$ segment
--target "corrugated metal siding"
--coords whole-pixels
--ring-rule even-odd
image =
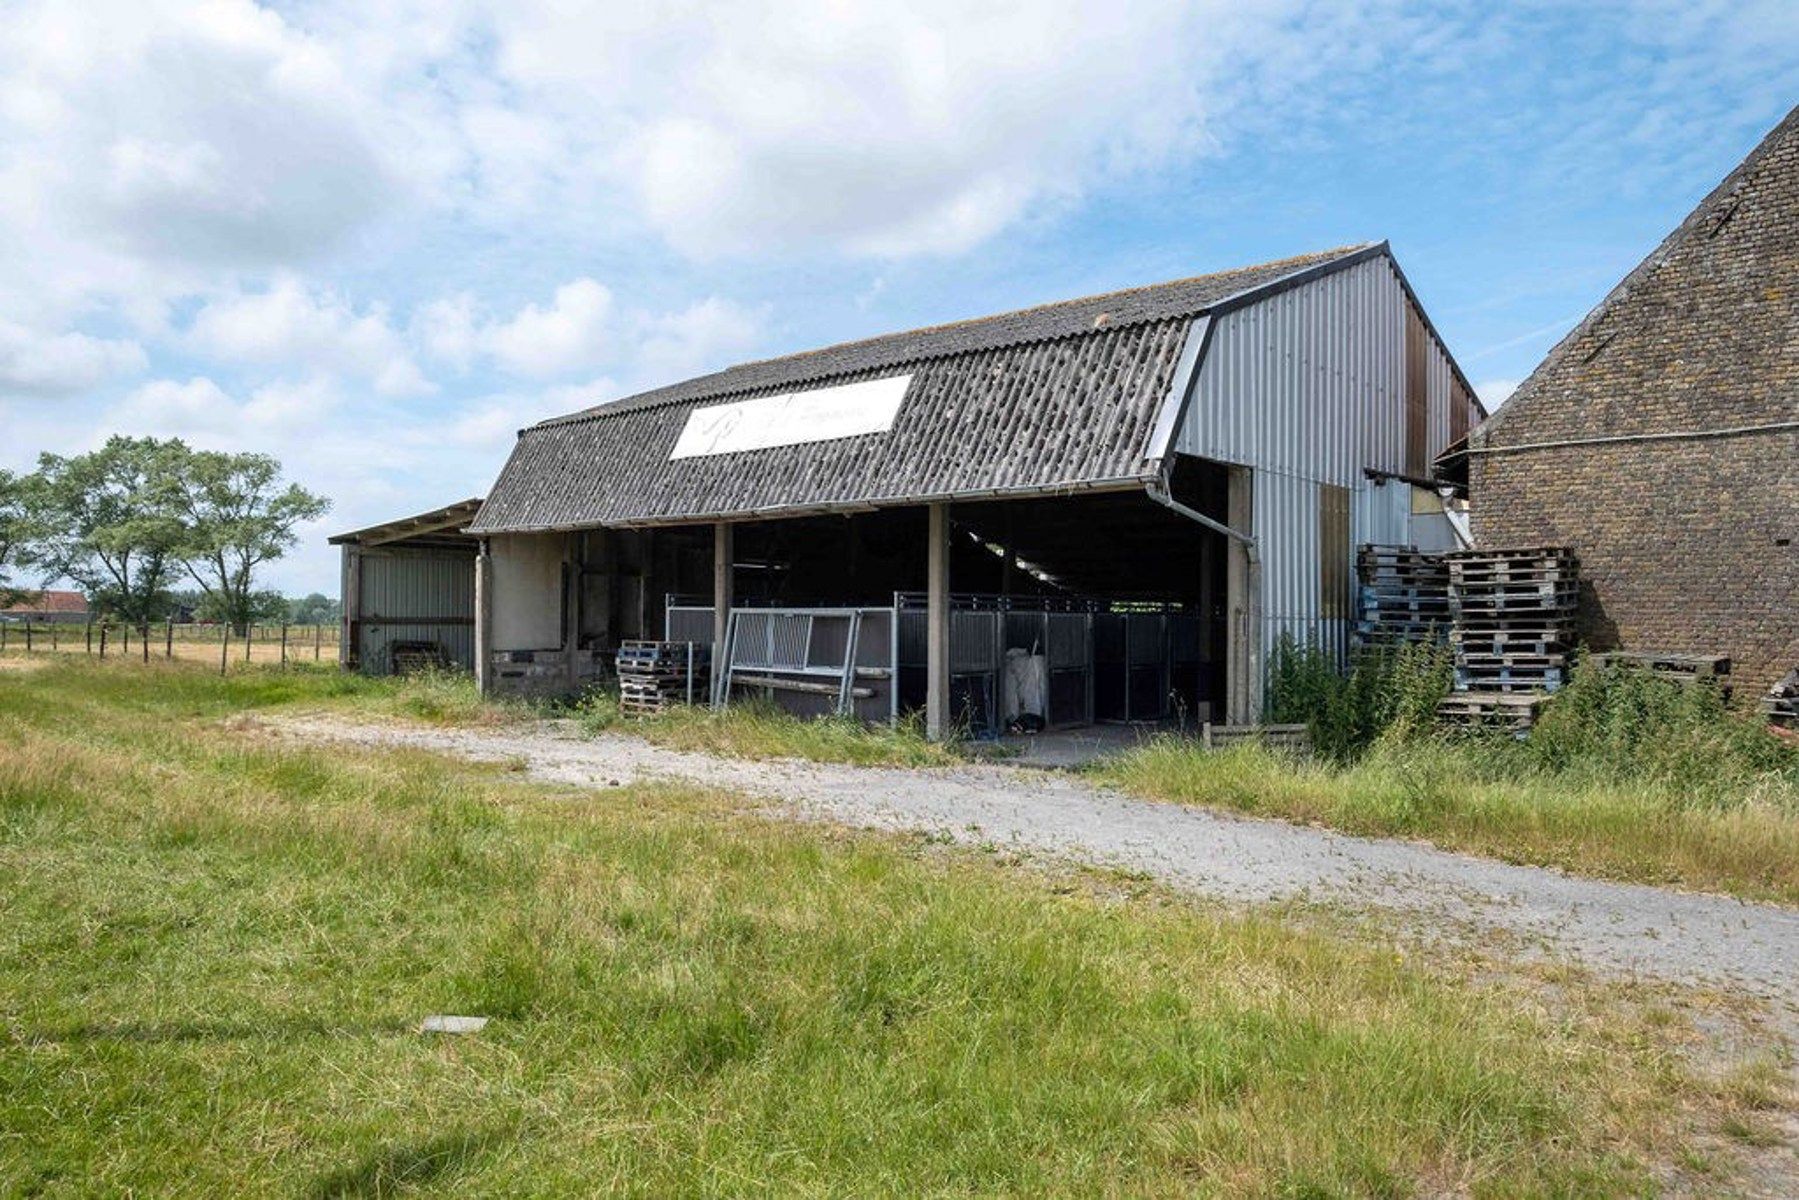
[[[465,669],[473,670],[474,562],[473,552],[460,554],[395,548],[352,551],[360,555],[361,596],[359,606],[360,653],[364,671],[380,674],[390,670],[390,647],[397,641],[428,641],[440,644],[449,660]]]
[[[1354,494],[1353,539],[1357,545],[1368,544],[1402,546],[1411,544],[1411,487],[1403,482],[1391,482],[1377,486],[1369,483]]]
[[[1318,482],[1258,471],[1254,477],[1254,530],[1261,552],[1263,639],[1270,653],[1281,637],[1290,636],[1296,643],[1315,645],[1339,657],[1347,652],[1349,622],[1324,616],[1320,586],[1320,488]]]
[[[1409,300],[1389,260],[1377,257],[1216,318],[1212,339],[1175,446],[1181,453],[1357,488],[1365,484],[1364,468],[1405,472],[1405,328]],[[1432,456],[1448,446],[1453,372],[1444,349],[1427,332],[1425,361],[1428,443]]]
[[[1352,545],[1368,541],[1404,545],[1412,541],[1409,486],[1398,484],[1375,487],[1364,469],[1407,471],[1407,327],[1410,302],[1391,261],[1380,257],[1329,275],[1216,319],[1212,339],[1174,445],[1182,453],[1253,468],[1254,527],[1262,552],[1264,638],[1270,650],[1283,634],[1342,655],[1348,646],[1349,621],[1324,617],[1320,600],[1319,483],[1351,488]],[[1448,444],[1453,373],[1442,346],[1426,332],[1423,358],[1427,441],[1432,457]]]

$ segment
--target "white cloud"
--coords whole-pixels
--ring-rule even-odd
[[[408,354],[381,306],[358,312],[343,298],[327,293],[314,293],[294,277],[282,277],[264,292],[237,292],[208,302],[195,316],[183,339],[190,349],[230,362],[287,365],[314,371],[332,370],[370,380],[383,396],[425,395],[433,389]]]
[[[79,332],[47,333],[0,319],[0,395],[61,396],[75,394],[125,374],[144,370],[147,360],[142,347],[134,341],[98,338]]]
[[[752,348],[760,340],[766,320],[766,310],[749,308],[718,296],[710,296],[677,313],[643,318],[632,352],[635,375],[650,385],[668,383],[726,365]]]
[[[413,313],[409,328],[410,335],[428,356],[460,372],[468,370],[478,349],[479,333],[476,301],[472,293],[464,292],[453,296],[437,299],[422,306]]]
[[[0,288],[0,311],[34,305],[64,311],[98,300],[141,309],[205,283],[212,274],[312,262],[403,202],[409,186],[421,182],[409,149],[416,132],[363,81],[347,76],[333,48],[247,0],[67,4],[52,2],[8,5],[5,34],[0,36],[0,139],[8,148],[0,173],[0,259],[9,265]]]
[[[184,381],[160,378],[136,388],[106,414],[111,427],[136,435],[179,436],[211,447],[226,448],[323,430],[325,421],[341,408],[344,399],[334,382],[326,377],[274,382],[252,390],[245,399],[237,399],[209,377],[197,376]]]
[[[549,306],[528,305],[507,321],[485,327],[479,335],[479,345],[512,374],[536,378],[548,378],[597,367],[616,351],[605,336],[613,305],[612,292],[592,278],[580,278],[558,287]]]
[[[529,303],[507,317],[486,316],[473,295],[466,292],[428,302],[415,311],[407,329],[413,341],[430,358],[464,373],[480,362],[491,362],[513,377],[546,381],[584,374],[603,366],[627,366],[630,378],[647,386],[714,368],[752,348],[762,338],[767,312],[720,296],[709,296],[671,313],[619,308],[609,287],[584,276],[559,286],[547,304]],[[602,382],[608,390],[616,386],[610,378],[578,386],[576,390],[590,395]]]
[[[589,116],[566,129],[590,153],[568,157],[577,186],[593,171],[626,187],[641,217],[680,251],[698,256],[807,246],[886,256],[964,250],[1041,204],[1074,195],[1109,170],[1154,164],[1193,144],[1205,114],[1194,83],[1209,62],[1248,50],[1265,26],[1232,18],[1232,5],[1161,0],[1101,11],[1071,0],[977,6],[946,0],[900,6],[767,2],[735,5],[726,16],[696,0],[570,10],[510,6],[494,18],[499,70],[539,112]]]
[[[1495,378],[1476,382],[1475,387],[1477,395],[1490,412],[1495,410],[1507,400],[1522,381],[1515,378]]]

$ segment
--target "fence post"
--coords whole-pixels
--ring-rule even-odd
[[[58,624],[54,622],[49,625],[52,641],[52,652],[58,650]]]
[[[10,622],[0,622],[0,654],[4,653],[7,647],[7,639]]]
[[[129,641],[131,629],[128,622],[122,624],[122,652],[127,655],[130,653],[130,641]]]
[[[147,664],[150,658],[149,640],[150,630],[150,621],[145,617],[140,629],[141,657],[143,663]]]
[[[165,641],[165,658],[172,659],[173,639],[173,623],[172,617],[166,622]]]
[[[221,641],[220,672],[222,676],[227,673],[230,638],[230,627],[229,622],[221,622]]]
[[[246,627],[244,641],[244,662],[249,663],[252,657],[252,645],[254,633],[254,626],[253,622],[247,622]]]
[[[33,623],[28,619],[25,624],[25,630],[26,654],[32,653],[34,648],[33,641]]]
[[[281,665],[284,669],[287,664],[288,634],[288,627],[286,623],[283,623],[280,628],[280,659]]]
[[[85,638],[85,652],[91,656],[93,652],[93,621],[91,616],[86,623]]]
[[[322,624],[315,624],[314,650],[315,652],[314,657],[315,663],[321,660],[322,634]]]
[[[100,626],[99,653],[99,658],[103,661],[106,654],[106,646],[108,630],[107,624],[102,622]]]

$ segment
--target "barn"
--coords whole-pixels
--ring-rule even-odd
[[[1730,655],[1738,688],[1758,693],[1799,664],[1799,317],[1799,109],[1794,109],[1718,187],[1555,348],[1491,420],[1473,433],[1465,454],[1475,534],[1482,545],[1571,545],[1580,557],[1582,641],[1599,648]]]
[[[720,699],[755,690],[802,712],[844,711],[879,720],[922,709],[934,734],[956,723],[991,729],[1017,704],[1005,681],[1019,655],[1033,660],[1047,724],[1256,719],[1269,649],[1284,635],[1344,654],[1352,629],[1354,547],[1361,541],[1446,548],[1457,536],[1430,473],[1434,459],[1485,415],[1385,243],[1376,242],[748,363],[525,428],[506,466],[464,531],[474,547],[473,662],[488,693],[567,694],[604,675],[622,641],[662,638],[712,644]]]

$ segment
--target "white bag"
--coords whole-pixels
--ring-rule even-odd
[[[1002,708],[1005,721],[1010,722],[1025,713],[1044,718],[1046,713],[1045,698],[1047,682],[1047,661],[1045,656],[1020,648],[1012,648],[1007,651],[1005,664]]]

